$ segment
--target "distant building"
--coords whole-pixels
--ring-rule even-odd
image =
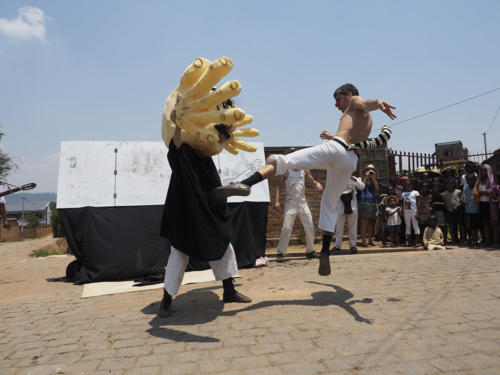
[[[467,148],[464,148],[461,141],[455,141],[451,142],[439,143],[435,144],[435,154],[437,157],[439,162],[445,163],[458,162],[465,162],[468,156],[468,152]]]
[[[28,213],[33,213],[38,217],[41,224],[51,225],[51,211],[49,205],[50,202],[42,202],[38,201],[34,202],[26,201],[23,208],[22,202],[18,202],[10,203],[7,200],[6,205],[6,209],[7,217],[11,220],[15,219],[20,226],[24,224],[25,225],[27,224],[26,219],[23,224],[23,215],[26,215]]]

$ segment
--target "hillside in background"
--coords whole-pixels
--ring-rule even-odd
[[[10,195],[5,196],[7,206],[17,206],[22,205],[22,198],[25,197],[25,206],[28,207],[30,203],[35,205],[39,202],[56,201],[57,197],[57,193],[37,193],[17,192],[19,193],[14,193]]]

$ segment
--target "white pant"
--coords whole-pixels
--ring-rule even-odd
[[[171,246],[171,251],[166,268],[164,282],[164,288],[170,296],[176,295],[181,285],[186,268],[189,260],[189,256]],[[216,280],[224,280],[236,276],[238,272],[238,270],[235,253],[231,243],[230,243],[222,258],[214,261],[209,262]]]
[[[420,230],[418,225],[418,221],[416,218],[416,212],[412,211],[404,211],[405,229],[406,236],[411,234],[411,226],[413,226],[414,232],[416,235],[420,235]]]
[[[308,253],[314,251],[314,227],[311,213],[306,200],[304,198],[300,199],[288,199],[285,201],[284,218],[284,223],[281,232],[278,247],[278,253],[285,254],[289,242],[296,216],[298,214],[304,228],[306,235],[306,252]]]
[[[351,175],[356,170],[358,158],[354,151],[348,151],[341,145],[332,139],[322,144],[304,149],[285,155],[274,155],[270,156],[276,161],[276,175],[282,175],[290,168],[301,169],[325,169],[327,173],[326,183],[321,202],[320,211],[320,217],[318,227],[323,230],[330,232],[334,232],[337,218],[337,203],[349,180]],[[340,137],[334,137],[343,143],[348,146]]]
[[[335,234],[336,238],[335,247],[339,249],[341,248],[343,236],[344,228],[344,224],[347,217],[347,221],[349,240],[349,247],[356,247],[357,235],[358,213],[356,208],[352,214],[347,215],[339,212],[336,225],[336,230]]]

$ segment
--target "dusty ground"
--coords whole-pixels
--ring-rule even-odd
[[[183,286],[174,300],[172,316],[162,319],[156,317],[162,290],[155,290],[81,299],[82,286],[49,280],[64,276],[66,266],[73,257],[29,258],[32,250],[50,245],[52,238],[0,245],[0,375],[49,374],[208,374],[226,375],[321,374],[470,374],[500,374],[500,252],[459,248],[443,251],[423,251],[404,249],[361,249],[358,255],[343,254],[332,258],[333,274],[327,277],[317,275],[317,260],[305,260],[301,247],[292,247],[284,264],[274,262],[275,249],[268,249],[271,260],[267,268],[239,270],[242,278],[237,280],[239,290],[253,298],[252,304],[225,304],[221,302],[222,292],[219,282]]]
[[[56,279],[65,275],[65,269],[67,264],[75,258],[73,256],[65,255],[35,258],[29,256],[33,251],[51,245],[56,246],[57,239],[50,237],[26,240],[21,242],[12,242],[0,243],[0,294],[2,297],[0,300],[0,306],[17,302],[68,295],[74,294],[76,298],[80,294],[73,285],[67,283],[50,281],[52,279]]]

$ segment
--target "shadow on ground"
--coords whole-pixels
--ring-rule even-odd
[[[146,331],[153,336],[170,340],[184,342],[219,342],[219,339],[207,336],[202,336],[168,327],[205,324],[214,320],[220,316],[233,316],[242,312],[251,311],[274,306],[328,306],[335,305],[341,307],[357,321],[363,323],[372,324],[372,320],[362,317],[352,306],[357,303],[373,303],[372,298],[365,298],[361,300],[353,300],[354,295],[349,291],[336,285],[307,281],[307,283],[330,287],[335,291],[321,291],[311,293],[311,299],[297,300],[282,300],[264,301],[235,310],[223,312],[224,304],[212,290],[221,288],[217,286],[204,288],[187,292],[176,297],[173,302],[171,315],[165,318],[156,317],[159,307],[160,301],[149,304],[141,310],[144,314],[156,316],[149,322],[151,328]]]
[[[336,285],[322,283],[311,281],[307,281],[307,283],[331,287],[336,291],[321,291],[311,293],[312,299],[298,300],[286,300],[266,301],[260,302],[238,310],[234,310],[220,313],[223,316],[230,316],[242,312],[255,310],[278,305],[283,306],[287,305],[298,306],[325,306],[336,305],[342,308],[351,315],[357,321],[369,324],[372,324],[372,320],[363,317],[351,306],[357,303],[371,303],[374,301],[370,298],[365,298],[362,300],[349,300],[355,296],[351,292]]]

